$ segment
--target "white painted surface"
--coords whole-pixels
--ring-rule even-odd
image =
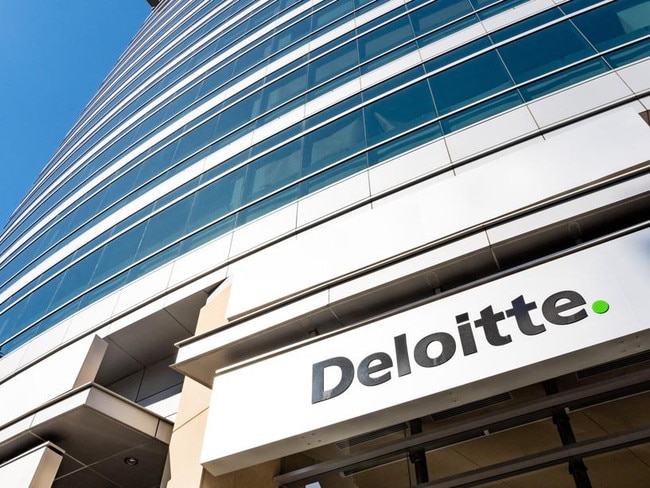
[[[629,87],[636,93],[640,93],[650,89],[650,60],[644,60],[618,70],[618,74]]]
[[[62,455],[53,450],[48,443],[31,450],[28,452],[1,465],[0,466],[0,486],[8,488],[50,488],[62,459]]]
[[[420,147],[369,169],[369,175],[371,191],[374,195],[403,184],[416,178],[444,168],[450,164],[450,159],[445,140],[443,139]]]
[[[226,260],[229,252],[233,233],[229,233],[186,254],[174,261],[172,273],[170,277],[170,286],[174,286],[179,284],[214,267]]]
[[[252,222],[236,229],[233,234],[230,256],[235,256],[259,245],[275,237],[291,231],[295,229],[297,209],[297,203],[295,202]]]
[[[0,398],[11,400],[4,401],[0,410],[0,425],[4,425],[15,418],[72,389],[82,368],[94,340],[94,336],[88,336],[47,357],[41,361],[22,371],[20,375],[11,378],[0,385]],[[39,385],[39,388],[26,388],[26,385]]]
[[[298,209],[297,218],[297,227],[302,226],[362,200],[367,199],[370,195],[370,191],[368,177],[368,173],[365,171],[346,179],[308,196],[300,200],[297,205]]]
[[[530,110],[540,127],[546,127],[605,105],[631,96],[633,91],[620,80],[616,73],[608,73],[601,76],[532,102],[529,105]]]
[[[485,29],[482,24],[474,24],[459,31],[446,36],[443,38],[425,46],[418,50],[423,61],[427,61],[447,52],[455,48],[466,44],[486,34]]]

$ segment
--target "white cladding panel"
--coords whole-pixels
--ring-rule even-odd
[[[62,460],[62,456],[47,445],[43,445],[4,464],[0,465],[0,486],[8,488],[50,488],[60,464]]]
[[[489,382],[504,391],[557,374],[587,366],[582,355],[576,363],[574,353],[611,341],[621,339],[605,350],[591,350],[586,363],[594,364],[635,352],[628,344],[636,338],[620,339],[644,331],[650,324],[644,310],[650,291],[650,229],[625,236],[348,331],[320,339],[277,355],[219,373],[215,377],[202,458],[204,465],[215,474],[229,471],[433,412],[436,399],[453,394],[471,384],[469,396],[483,396],[482,385]],[[358,381],[358,370],[348,390],[335,397],[312,404],[312,365],[336,357],[347,357],[356,368],[368,355],[382,351],[391,357],[393,365],[369,375],[374,378],[390,372],[390,379],[375,386],[364,386]],[[513,308],[512,301],[520,296],[537,306],[529,312],[533,323],[546,329],[534,335],[523,334],[515,317],[505,317],[497,323],[500,336],[510,336],[510,342],[500,345],[489,344],[483,327],[472,324],[477,353],[463,354],[455,317],[468,312],[470,321],[475,322],[487,307],[492,306],[495,314]],[[453,338],[456,348],[451,357],[441,365],[426,368],[415,363],[414,350],[417,342],[433,333],[444,333]],[[543,302],[553,294],[567,290],[575,291],[586,300],[586,305],[575,304],[558,313],[563,316],[586,313],[586,317],[566,325],[555,325],[541,309]],[[395,337],[406,335],[411,373],[398,377]],[[325,390],[333,388],[340,379],[340,367],[330,367],[325,374]],[[611,306],[606,313],[593,312],[592,303],[605,299]],[[441,353],[441,342],[433,341],[426,351],[434,359]],[[559,300],[558,308],[568,300]]]
[[[0,411],[0,425],[4,425],[26,413],[31,411],[79,385],[93,380],[100,360],[105,351],[106,344],[94,336],[90,335],[46,357],[42,360],[33,364],[19,374],[8,379],[0,384],[0,397],[3,401]]]

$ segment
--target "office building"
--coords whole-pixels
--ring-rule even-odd
[[[650,292],[650,0],[235,0],[165,0],[152,3],[152,13],[8,222],[0,239],[0,486],[184,488],[241,487],[361,488],[469,486],[541,487],[642,486],[650,480],[650,338],[647,303]]]

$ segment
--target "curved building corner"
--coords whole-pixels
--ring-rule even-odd
[[[567,487],[642,487],[650,481],[650,325],[645,307],[650,293],[650,0],[166,0],[153,3],[150,15],[0,234],[0,435],[0,487],[222,488]]]

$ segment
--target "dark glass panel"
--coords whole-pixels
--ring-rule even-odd
[[[325,167],[365,147],[365,138],[361,111],[357,110],[331,123],[324,126],[305,136],[305,149],[302,163],[304,175],[310,174],[317,170]]]
[[[128,275],[128,281],[135,280],[143,276],[147,273],[166,263],[171,261],[179,255],[180,249],[180,243],[177,243],[157,253],[140,263],[130,268]]]
[[[148,220],[138,249],[134,259],[138,260],[147,256],[167,244],[172,242],[185,234],[186,225],[192,202],[192,198],[185,198],[159,212]]]
[[[439,113],[445,114],[512,86],[513,84],[499,57],[494,51],[490,51],[435,75],[429,79]]]
[[[263,89],[261,112],[265,112],[274,108],[298,95],[307,89],[308,70],[307,65],[280,79]]]
[[[309,86],[313,87],[355,66],[359,63],[358,52],[355,43],[348,43],[337,49],[319,58],[312,61],[309,66]]]
[[[401,86],[425,74],[423,67],[420,65],[398,74],[395,76],[366,89],[362,92],[363,100],[366,101],[370,100],[397,87]]]
[[[52,279],[33,292],[32,291],[26,299],[27,303],[21,315],[17,320],[24,326],[25,326],[34,322],[45,314],[53,297],[61,283],[62,279],[62,275],[59,275]]]
[[[114,291],[118,289],[126,283],[128,272],[128,271],[123,272],[98,286],[84,295],[81,299],[79,309],[81,309]]]
[[[617,68],[633,62],[650,56],[650,39],[645,40],[640,42],[615,51],[605,56],[605,58],[613,67]]]
[[[62,282],[53,299],[54,306],[60,305],[80,294],[86,290],[99,258],[99,253],[93,253],[82,259],[66,270],[63,276]]]
[[[244,198],[244,202],[250,202],[291,182],[300,177],[303,156],[302,151],[302,139],[297,140],[271,152],[260,158],[249,165],[246,180]]]
[[[193,202],[187,225],[188,232],[193,231],[231,212],[241,205],[243,192],[244,176],[246,172],[246,168],[241,168],[226,176],[211,183],[200,190],[192,197]]]
[[[337,0],[326,7],[314,13],[312,17],[312,30],[315,30],[328,24],[340,18],[353,11],[355,7],[354,0]]]
[[[284,29],[274,35],[273,51],[277,52],[287,47],[302,37],[307,36],[310,32],[311,19],[307,17]]]
[[[551,26],[505,45],[498,49],[515,81],[521,83],[572,63],[595,53],[593,49],[572,25],[567,21]]]
[[[395,47],[414,38],[414,34],[407,16],[403,16],[359,38],[358,41],[360,60],[363,62],[371,59],[376,56],[383,54],[390,49]]]
[[[368,145],[373,145],[392,136],[413,128],[420,124],[436,117],[436,112],[427,81],[421,81],[411,86],[405,88],[372,103],[363,109]]]
[[[596,48],[602,51],[646,35],[650,32],[650,0],[619,0],[572,18],[574,23]]]
[[[111,241],[102,248],[95,252],[101,252],[101,256],[92,278],[92,283],[97,283],[107,278],[116,272],[127,267],[133,262],[135,254],[138,248],[146,222],[145,222],[133,228]]]
[[[472,12],[472,8],[468,0],[438,0],[422,8],[415,10],[409,14],[416,36],[425,34],[463,16]]]

